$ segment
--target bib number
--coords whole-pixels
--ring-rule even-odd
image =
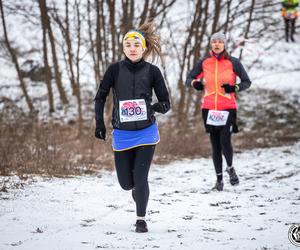
[[[125,122],[129,122],[138,121],[147,120],[147,107],[144,99],[132,99],[134,100],[129,100],[119,101],[119,109],[120,121],[121,123]]]
[[[287,10],[285,14],[285,18],[288,19],[295,19],[296,18],[296,14],[295,10]]]
[[[222,126],[226,125],[227,120],[229,115],[229,112],[227,111],[221,111],[213,110],[209,110],[206,123],[208,125],[218,126]]]

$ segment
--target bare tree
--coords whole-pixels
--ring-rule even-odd
[[[75,0],[75,5],[77,21],[77,30],[76,28],[77,34],[77,48],[75,62],[77,75],[76,76],[76,87],[75,91],[77,99],[78,105],[78,110],[79,130],[79,135],[82,135],[83,124],[82,107],[81,93],[80,84],[80,58],[81,38],[81,24],[80,5],[80,0]]]
[[[225,33],[229,32],[228,31],[228,27],[230,23],[230,12],[231,14],[230,10],[231,11],[230,7],[231,7],[232,0],[228,0],[227,3],[227,12],[225,25],[224,30]]]
[[[244,36],[246,40],[247,39],[250,31],[250,27],[252,22],[253,13],[255,5],[255,0],[251,0],[251,4],[249,14],[248,22],[246,28]],[[242,57],[243,50],[242,48],[240,52],[239,59],[243,58]]]
[[[64,39],[61,45],[64,52],[64,56],[69,75],[70,83],[72,90],[72,94],[76,97],[77,101],[79,132],[80,136],[82,133],[83,122],[82,111],[82,105],[80,83],[80,48],[82,47],[81,42],[81,23],[82,19],[80,11],[80,1],[75,0],[74,5],[70,5],[74,11],[72,12],[74,17],[74,24],[70,24],[70,16],[69,12],[70,4],[69,0],[65,0],[65,13],[64,22],[57,12],[52,13],[53,18],[59,26],[61,32]],[[70,26],[74,27],[74,31],[70,29]],[[76,46],[77,47],[76,51],[72,48]],[[76,34],[73,39],[72,34]],[[77,40],[76,45],[73,41]]]
[[[176,87],[172,89],[172,105],[180,122],[188,121],[187,117],[193,117],[199,114],[201,93],[197,93],[191,89],[187,90],[184,85],[186,74],[200,58],[204,57],[209,51],[209,40],[212,33],[224,30],[229,36],[233,33],[235,37],[244,38],[244,44],[239,45],[239,52],[241,58],[245,53],[243,49],[252,38],[257,39],[263,35],[266,29],[275,31],[279,21],[272,17],[271,13],[276,9],[277,3],[267,0],[258,1],[248,0],[235,1],[231,0],[197,0],[188,2],[192,7],[183,19],[173,24],[167,13],[177,0],[145,0],[141,1],[129,0],[110,0],[64,1],[64,8],[60,9],[60,5],[52,7],[54,1],[38,0],[40,11],[40,20],[43,31],[43,45],[44,63],[50,76],[50,70],[49,59],[53,65],[55,80],[62,103],[68,102],[65,90],[67,83],[62,83],[60,69],[66,70],[72,91],[77,100],[79,123],[83,120],[83,107],[82,99],[84,83],[81,76],[84,59],[90,62],[93,70],[93,85],[97,88],[109,64],[120,60],[123,55],[122,46],[122,37],[129,29],[136,28],[147,20],[154,19],[158,25],[157,32],[168,30],[171,38],[167,40],[168,51],[165,55],[165,61],[161,62],[164,70],[172,55],[172,61],[178,69],[175,77]],[[53,97],[50,78],[46,82],[48,90],[49,110],[54,110]],[[17,13],[28,19],[30,15],[26,7],[19,9],[15,8]],[[66,67],[60,67],[59,49],[63,51]],[[230,40],[227,49],[231,52],[236,49],[234,41]],[[105,112],[110,112],[113,103],[109,102]],[[168,72],[162,71],[168,83],[169,77]],[[252,27],[254,22],[259,23],[253,30]],[[83,6],[86,14],[80,13]],[[9,10],[13,10],[14,6],[8,6]],[[180,35],[180,43],[176,42]],[[272,36],[273,32],[267,35]],[[50,9],[48,4],[52,4]],[[60,46],[57,51],[56,46]]]
[[[199,59],[203,37],[206,31],[206,23],[208,12],[208,7],[209,1],[207,0],[205,2],[198,0],[195,5],[194,9],[193,18],[190,26],[187,31],[187,35],[183,46],[181,58],[184,59],[178,63],[180,63],[180,69],[177,86],[179,90],[180,96],[178,103],[178,120],[180,124],[187,121],[186,115],[189,111],[191,103],[193,99],[191,90],[187,91],[184,85],[185,77],[184,72],[190,69]],[[200,31],[199,27],[202,27],[201,31]]]
[[[54,107],[53,94],[51,82],[51,71],[48,60],[48,55],[47,36],[47,30],[45,26],[45,22],[43,20],[42,15],[40,15],[41,19],[41,25],[43,33],[43,39],[42,37],[43,43],[43,57],[45,72],[45,81],[47,86],[48,94],[49,111],[50,113],[54,112]]]
[[[118,44],[118,36],[116,28],[116,22],[115,18],[116,12],[115,4],[116,4],[115,0],[107,0],[107,3],[109,11],[109,17],[110,33],[112,38],[111,39],[112,57],[112,61],[116,61],[118,59],[117,52],[119,52],[114,49]]]
[[[92,17],[91,18],[92,13],[91,2],[92,1],[88,0],[87,5],[87,15],[88,29],[89,45],[90,49],[89,49],[93,62],[93,66],[95,78],[95,88],[97,88],[97,87],[100,82],[100,74],[99,63],[95,48],[95,45],[93,37],[94,31],[93,33],[93,28]]]
[[[101,79],[101,74],[102,76],[104,71],[105,65],[105,58],[103,57],[103,53],[105,49],[104,47],[105,43],[102,38],[106,37],[105,36],[105,23],[104,25],[102,16],[104,15],[103,11],[103,7],[104,3],[103,0],[95,0],[96,10],[96,27],[95,31],[96,35],[96,65],[97,69],[99,72],[99,79]]]
[[[48,14],[48,10],[46,2],[46,0],[39,0],[39,5],[42,18],[42,22],[44,22],[44,26],[46,27],[48,34],[51,46],[52,54],[52,58],[54,67],[55,75],[55,79],[60,96],[61,100],[63,104],[68,104],[68,101],[67,96],[62,83],[60,70],[59,67],[59,63],[57,57],[56,47],[55,42],[55,38],[52,29],[49,16]]]
[[[5,19],[3,4],[2,0],[0,0],[0,7],[2,20],[2,24],[4,33],[4,37],[6,46],[10,54],[12,60],[14,64],[15,68],[17,72],[20,83],[20,86],[22,90],[27,104],[31,113],[35,112],[34,107],[32,101],[28,94],[27,88],[23,78],[22,77],[18,60],[16,50],[12,47],[8,37]]]

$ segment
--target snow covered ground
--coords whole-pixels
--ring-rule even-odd
[[[131,193],[121,190],[118,184],[115,172],[103,172],[96,177],[87,177],[42,179],[41,177],[35,177],[20,189],[8,188],[8,192],[0,192],[0,250],[19,249],[25,250],[40,249],[46,250],[51,249],[165,249],[214,249],[298,249],[288,241],[288,231],[292,223],[300,223],[300,142],[291,146],[253,150],[235,155],[234,163],[240,176],[241,184],[235,187],[230,186],[225,175],[225,190],[221,192],[214,192],[210,189],[216,181],[211,159],[184,160],[172,163],[168,166],[152,166],[149,178],[151,190],[147,216],[149,233],[141,234],[134,233],[135,205],[131,198]],[[0,177],[3,183],[5,177]]]
[[[248,73],[252,81],[252,88],[255,87],[271,89],[278,91],[287,90],[295,92],[299,92],[300,84],[299,85],[300,69],[300,50],[299,43],[288,43],[284,41],[277,41],[270,50],[267,50],[260,56],[259,52],[252,54],[254,55],[247,54],[248,51],[246,49],[243,62],[247,65],[251,65],[253,61],[258,60],[258,62],[253,64],[253,66]],[[298,42],[300,39],[300,35],[296,35]],[[261,41],[260,44],[267,44],[267,42]],[[251,44],[247,44],[246,48],[251,46]]]

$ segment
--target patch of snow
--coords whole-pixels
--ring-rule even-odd
[[[257,149],[234,155],[234,165],[240,177],[240,186],[230,186],[226,174],[224,192],[212,192],[211,188],[215,181],[215,175],[211,159],[184,160],[175,162],[166,167],[152,166],[149,177],[150,189],[150,197],[146,219],[150,233],[140,234],[134,233],[135,205],[131,197],[131,192],[123,191],[117,182],[116,173],[103,172],[97,177],[80,177],[65,179],[44,179],[40,177],[21,190],[13,189],[0,193],[0,249],[31,249],[138,249],[227,249],[295,249],[288,239],[288,230],[293,223],[299,223],[300,213],[300,197],[299,193],[300,183],[300,141],[292,146],[264,149]]]

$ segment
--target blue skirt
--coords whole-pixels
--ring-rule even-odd
[[[160,140],[158,128],[157,124],[156,123],[144,129],[131,131],[126,130],[114,129],[112,132],[112,146],[114,151],[122,151],[130,149],[135,147],[147,145],[153,145],[157,144]]]

